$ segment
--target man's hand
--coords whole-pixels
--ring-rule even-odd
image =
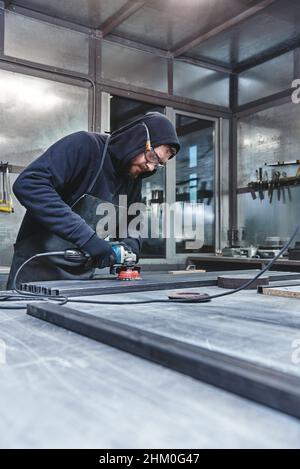
[[[106,267],[110,267],[116,263],[116,257],[113,249],[110,243],[99,238],[98,238],[96,234],[80,249],[89,254],[91,258],[91,267],[95,268],[99,268],[101,269]]]

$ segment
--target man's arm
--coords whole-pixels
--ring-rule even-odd
[[[89,165],[98,168],[100,161],[99,149],[95,148],[98,144],[85,132],[78,132],[60,140],[53,145],[42,155],[30,164],[19,176],[12,187],[17,198],[36,220],[49,231],[67,240],[86,251],[93,257],[106,255],[111,249],[109,244],[98,237],[89,225],[64,202],[61,195],[76,183],[80,184]]]

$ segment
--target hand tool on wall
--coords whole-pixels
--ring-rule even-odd
[[[261,201],[264,199],[263,182],[263,172],[261,166],[256,172],[258,181],[259,193],[259,197]]]
[[[265,190],[269,190],[269,175],[267,170],[265,170],[263,176],[263,189]]]
[[[282,187],[283,203],[286,203],[285,190],[285,184],[283,184]],[[282,172],[282,182],[285,183],[283,182],[287,181],[287,174],[284,170],[284,172]],[[289,185],[287,183],[287,189],[290,202],[291,200],[291,194]]]
[[[275,170],[274,172],[273,170],[272,174],[272,178],[270,192],[270,203],[272,203],[274,190],[276,182]]]
[[[274,173],[275,181],[275,185],[277,188],[277,197],[278,201],[280,201],[281,195],[280,181],[280,177],[281,173],[279,171],[275,171]]]
[[[257,196],[256,195],[255,188],[255,184],[253,183],[249,183],[248,186],[250,188],[250,192],[253,200],[256,200]]]
[[[299,166],[296,173],[295,178],[296,178],[295,183],[295,185],[298,185],[300,182],[300,166]]]

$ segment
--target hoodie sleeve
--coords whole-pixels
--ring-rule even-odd
[[[99,165],[99,148],[96,143],[87,132],[77,132],[60,140],[53,145],[42,155],[30,164],[17,178],[13,186],[14,193],[20,202],[39,223],[49,231],[82,248],[94,257],[104,255],[111,249],[110,244],[97,237],[92,229],[78,214],[74,213],[68,204],[62,198],[75,186],[80,184],[89,165]]]

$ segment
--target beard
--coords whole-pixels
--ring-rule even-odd
[[[147,167],[147,165],[136,165],[132,164],[134,165],[130,165],[127,170],[127,175],[132,178],[135,179],[141,174],[149,171]]]

